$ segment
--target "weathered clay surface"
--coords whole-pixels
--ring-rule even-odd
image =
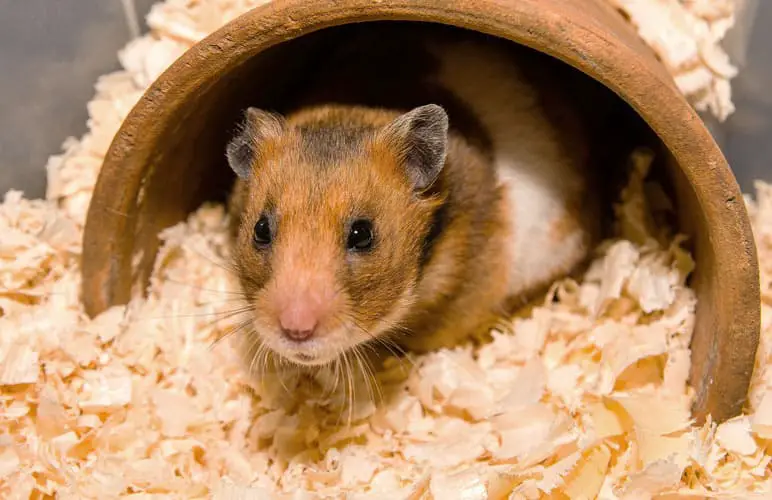
[[[309,34],[328,27],[356,22],[385,20],[428,21],[452,25],[509,39],[558,58],[601,82],[628,103],[652,128],[672,156],[670,172],[676,188],[683,227],[694,239],[697,263],[695,284],[700,300],[693,343],[692,382],[697,392],[695,415],[702,420],[708,413],[720,421],[738,413],[744,404],[758,340],[760,316],[758,266],[749,221],[735,179],[706,128],[676,88],[668,73],[623,19],[602,0],[402,0],[382,2],[367,0],[320,1],[276,0],[270,4],[247,13],[200,42],[167,70],[137,104],[115,137],[98,180],[89,213],[84,241],[83,290],[87,311],[93,315],[112,305],[127,302],[133,290],[144,286],[158,246],[157,231],[179,221],[205,197],[224,193],[222,144],[241,107],[245,87],[258,91],[264,103],[279,102],[292,81],[325,45],[318,39],[308,44]],[[292,45],[293,58],[276,50]]]

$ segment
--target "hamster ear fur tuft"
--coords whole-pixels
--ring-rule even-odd
[[[255,108],[250,107],[245,112],[237,133],[226,146],[226,155],[229,165],[239,178],[246,179],[252,173],[254,165],[258,158],[261,146],[265,141],[278,137],[284,129],[284,120],[280,115]]]
[[[390,149],[397,152],[408,177],[416,191],[424,191],[434,183],[445,164],[447,152],[449,120],[447,114],[443,108],[435,104],[431,104],[415,108],[397,118],[382,130],[382,138]]]

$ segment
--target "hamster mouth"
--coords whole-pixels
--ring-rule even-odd
[[[301,352],[296,352],[289,354],[281,354],[292,362],[298,365],[311,367],[316,366],[321,366],[329,363],[332,360],[325,357],[319,357],[312,354]]]
[[[270,346],[277,354],[288,361],[297,365],[310,367],[326,365],[338,358],[341,355],[339,350],[333,349],[329,346],[327,342],[321,339],[316,339],[299,342],[280,339],[278,345]]]
[[[278,357],[278,361],[301,367],[318,368],[324,366],[329,366],[349,355],[351,351],[363,348],[376,336],[376,332],[366,332],[352,329],[344,324],[325,326],[306,338],[295,338],[278,328],[276,324],[266,324],[257,320],[255,332],[260,338],[261,343]],[[355,359],[359,357],[354,354]]]

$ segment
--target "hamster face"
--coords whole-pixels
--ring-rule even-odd
[[[433,212],[439,201],[436,197],[417,195],[414,180],[404,169],[404,156],[381,126],[356,127],[350,130],[318,123],[282,124],[272,134],[260,136],[260,153],[251,160],[251,171],[243,180],[243,210],[234,251],[235,263],[243,289],[252,307],[254,332],[263,344],[284,359],[303,365],[321,365],[329,363],[354,346],[371,341],[398,327],[415,298],[414,291],[418,278],[424,238],[429,230]],[[237,155],[232,154],[228,157],[233,165]]]

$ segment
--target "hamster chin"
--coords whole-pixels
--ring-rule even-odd
[[[368,328],[357,318],[356,311],[340,311],[330,315],[316,327],[313,334],[305,338],[293,337],[274,319],[276,314],[254,304],[251,335],[258,336],[250,342],[270,351],[282,360],[303,367],[319,367],[345,360],[347,356],[357,362],[371,359],[369,355],[375,353],[377,345],[386,346],[388,351],[394,343],[387,337],[396,330],[407,315],[414,300],[415,286],[408,285],[394,302],[390,310],[382,317],[370,322]],[[259,354],[255,353],[252,357],[259,358]]]
[[[367,338],[356,338],[344,328],[336,328],[329,331],[319,331],[317,335],[307,340],[298,341],[290,339],[277,330],[260,336],[265,345],[281,358],[297,365],[310,367],[327,365],[342,357],[349,351],[363,345]],[[363,333],[355,337],[364,337]]]
[[[306,339],[296,339],[289,336],[279,328],[272,327],[257,319],[254,322],[254,329],[252,334],[258,336],[259,342],[281,359],[296,365],[308,367],[318,367],[332,364],[344,358],[354,351],[353,358],[358,359],[363,351],[373,350],[367,343],[376,343],[387,328],[388,322],[379,322],[376,331],[369,331],[357,326],[355,321],[336,321],[337,324],[321,325],[316,330],[313,336]]]

